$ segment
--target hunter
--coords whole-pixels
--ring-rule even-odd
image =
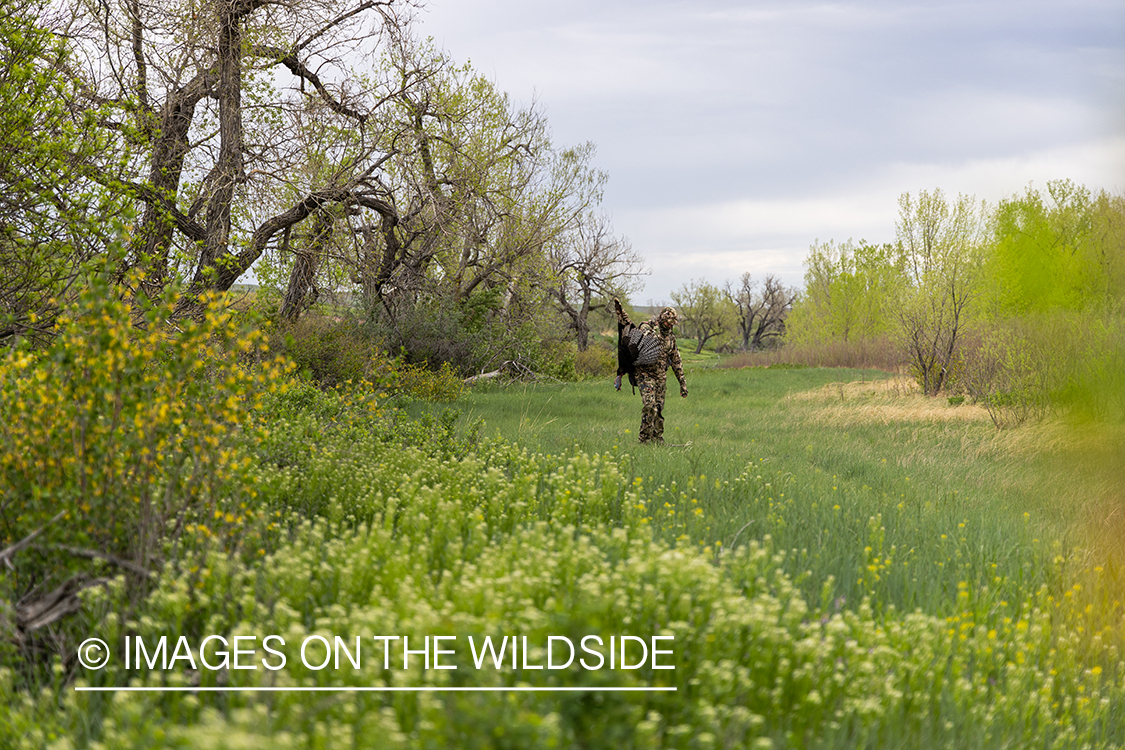
[[[671,367],[680,385],[680,396],[686,398],[688,394],[681,358],[677,348],[673,329],[678,320],[678,314],[673,307],[665,307],[657,316],[636,326],[645,336],[656,336],[660,344],[659,355],[652,364],[641,364],[625,363],[626,368],[632,366],[636,376],[636,385],[640,389],[642,400],[642,411],[639,443],[663,444],[664,421],[662,412],[666,394],[667,368]],[[633,329],[633,325],[618,299],[614,298],[613,303],[621,329]],[[620,389],[620,373],[616,385]]]

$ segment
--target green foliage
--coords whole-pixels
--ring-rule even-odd
[[[872,245],[864,241],[855,244],[849,241],[844,243],[814,243],[805,260],[805,290],[795,304],[786,324],[786,341],[801,345],[827,344],[832,341],[867,340],[880,338],[895,330],[895,305],[902,292],[904,280],[898,251],[892,245]]]
[[[1010,427],[1065,409],[1097,414],[1100,420],[1119,424],[1122,410],[1113,404],[1120,390],[1114,381],[1122,355],[1120,270],[1125,262],[1125,243],[1121,242],[1125,218],[1125,202],[1104,192],[1095,195],[1069,181],[1051,181],[1045,194],[1032,188],[999,204],[994,220],[994,241],[984,267],[978,343],[967,352],[969,392],[987,407],[998,427]]]
[[[50,612],[99,573],[129,571],[132,593],[144,593],[147,574],[157,571],[169,556],[182,558],[193,539],[219,538],[226,549],[235,549],[250,536],[258,515],[256,471],[240,427],[248,421],[263,393],[278,387],[287,367],[278,361],[247,365],[262,354],[259,334],[236,324],[217,299],[205,299],[201,320],[170,320],[176,301],[172,295],[139,312],[121,300],[127,290],[110,285],[105,269],[92,271],[90,284],[58,320],[51,346],[37,354],[15,347],[0,359],[0,547],[28,545],[5,561],[10,567],[0,574],[0,602],[22,602],[14,617],[0,616],[0,653],[22,649],[31,673],[53,652],[71,654],[83,621],[38,621],[26,612]]]
[[[1092,403],[1088,398],[1073,400],[1067,394],[1081,390],[1079,370],[1098,370],[1097,362],[1116,360],[1121,347],[1111,336],[1097,333],[1116,329],[1125,296],[1125,199],[1102,191],[1096,194],[1067,180],[1050,181],[1045,192],[1031,188],[989,210],[963,196],[951,203],[938,191],[902,195],[896,245],[813,244],[806,261],[806,288],[788,320],[787,341],[796,357],[806,346],[822,352],[819,362],[839,360],[832,345],[858,338],[865,342],[889,331],[898,338],[903,361],[926,393],[967,390],[991,411],[998,426],[1010,426],[1041,417],[1063,404]]]
[[[370,335],[366,327],[350,318],[332,319],[318,315],[305,315],[295,323],[278,326],[274,334],[275,347],[291,359],[299,370],[308,374],[321,388],[335,388],[344,384],[358,384],[364,381],[378,390],[412,399],[449,403],[457,399],[463,387],[462,379],[449,361],[432,368],[424,362],[416,364],[399,357],[392,358]]]
[[[1105,221],[1113,210],[1113,200],[1104,193],[1095,198],[1088,190],[1069,181],[1048,181],[1046,196],[1030,186],[1024,195],[1002,200],[995,214],[994,244],[986,269],[989,276],[988,299],[990,311],[997,316],[1041,314],[1056,310],[1102,309],[1111,298],[1111,276],[1125,254],[1115,235],[1106,231]]]
[[[552,337],[539,339],[538,345],[532,352],[528,360],[531,364],[531,369],[536,372],[558,380],[571,381],[577,378],[576,366],[577,348],[574,342],[568,340]]]
[[[460,396],[464,386],[462,379],[447,361],[435,371],[419,365],[402,364],[395,371],[393,385],[394,391],[412,398],[445,403],[455,401]]]
[[[957,514],[975,505],[913,483],[894,464],[916,451],[883,426],[806,454],[783,440],[808,440],[810,415],[784,396],[831,379],[822,370],[694,372],[693,395],[743,425],[749,415],[774,426],[769,455],[742,452],[765,450],[719,422],[699,450],[656,454],[567,450],[551,455],[456,430],[457,413],[404,421],[371,386],[319,389],[301,382],[263,395],[253,414],[258,524],[272,524],[238,555],[199,535],[204,555],[169,559],[146,599],[129,615],[118,614],[127,592],[120,582],[86,595],[90,610],[111,612],[93,630],[119,650],[124,635],[187,637],[195,649],[206,635],[281,635],[289,658],[281,670],[125,670],[120,662],[80,678],[89,685],[382,686],[675,686],[675,693],[121,693],[116,696],[21,689],[8,667],[0,668],[0,745],[15,747],[321,747],[353,744],[395,747],[819,747],[1111,746],[1124,741],[1125,668],[1116,649],[1121,608],[1109,570],[1075,571],[1071,559],[1030,554],[1025,532],[989,534],[986,508],[971,520]],[[675,670],[529,670],[472,666],[466,637],[528,636],[531,663],[542,663],[547,636],[672,635]],[[399,669],[401,649],[386,669],[375,635],[456,635],[458,670]],[[301,665],[295,647],[312,634],[363,639],[362,667],[314,671]],[[557,421],[544,407],[600,400],[594,385],[566,385],[583,397],[554,399],[555,389],[488,395],[509,402],[535,400],[545,423]],[[880,435],[893,467],[855,455],[855,478],[845,455]],[[965,438],[938,427],[925,443],[948,442],[950,460],[973,461]],[[555,438],[573,441],[574,429],[559,420]],[[961,476],[941,465],[931,477]],[[706,461],[707,477],[692,467],[699,457]],[[912,599],[923,609],[894,605]]]
[[[146,565],[158,549],[165,522],[182,520],[184,511],[205,515],[234,499],[229,493],[252,494],[252,487],[238,484],[246,458],[233,449],[232,434],[253,409],[257,395],[280,371],[280,362],[258,371],[240,364],[238,357],[259,352],[259,336],[236,325],[229,314],[212,301],[201,321],[178,321],[176,333],[167,326],[174,299],[165,300],[146,311],[140,328],[115,288],[99,273],[59,324],[59,334],[49,348],[38,356],[18,349],[8,353],[0,364],[0,422],[0,456],[0,496],[5,507],[0,543],[10,543],[43,526],[43,539],[58,542],[64,539]],[[61,510],[64,518],[49,522]]]
[[[1108,424],[1121,424],[1125,414],[1119,388],[1125,360],[1121,319],[1113,314],[1057,309],[1050,312],[992,321],[981,328],[983,335],[966,347],[964,382],[966,391],[986,407],[998,427],[1011,427],[1055,413],[1069,413]]]
[[[738,745],[828,747],[1045,745],[1057,748],[1120,741],[1125,673],[1113,650],[1075,636],[1088,622],[1077,588],[1061,601],[1043,589],[1020,608],[1002,600],[992,576],[956,580],[949,594],[956,612],[946,617],[875,609],[894,580],[919,560],[890,541],[900,520],[872,514],[860,528],[860,583],[870,597],[846,607],[833,595],[831,578],[812,597],[786,572],[800,556],[759,532],[731,550],[660,538],[670,492],[632,481],[622,458],[598,454],[542,455],[494,440],[459,458],[341,434],[322,443],[306,463],[266,472],[261,499],[291,512],[289,498],[322,499],[294,517],[283,543],[253,559],[214,552],[199,562],[167,567],[139,617],[128,623],[109,617],[99,633],[113,644],[129,633],[151,639],[170,633],[189,637],[280,634],[291,648],[283,669],[163,674],[115,667],[86,675],[89,684],[283,686],[677,686],[676,693],[563,695],[515,694],[307,694],[122,694],[109,701],[67,689],[62,698],[21,694],[0,680],[0,697],[11,709],[4,739],[13,746],[45,744],[53,733],[82,747],[89,738],[119,748],[144,747],[158,736],[165,745],[201,748],[264,744],[295,747],[373,743],[396,747],[495,747],[499,736],[514,746],[683,747]],[[526,670],[471,666],[466,638],[526,634],[539,664],[548,635],[672,634],[676,670]],[[373,635],[456,635],[458,670],[425,670],[419,658],[403,671],[398,648],[387,670]],[[303,667],[292,647],[313,634],[364,639],[362,667],[314,671]],[[730,490],[757,504],[779,498],[755,466],[739,475]],[[974,548],[966,530],[954,522],[945,554]],[[795,505],[769,503],[776,526],[800,518]],[[284,393],[270,399],[324,411],[323,405]],[[698,497],[709,484],[701,479],[681,489]]]
[[[444,289],[414,300],[399,299],[391,314],[378,315],[373,311],[368,325],[372,336],[401,353],[406,363],[436,368],[445,363],[464,376],[494,368],[507,359],[530,365],[548,356],[542,349],[546,324],[540,319],[514,319],[504,308],[502,289],[483,287],[462,301]]]
[[[279,324],[273,332],[272,348],[281,352],[294,362],[300,372],[305,372],[321,385],[329,387],[351,381],[356,382],[365,379],[379,379],[381,361],[378,347],[360,324],[349,318],[335,320],[317,315],[305,315],[294,324]]]
[[[65,43],[38,23],[47,3],[36,0],[13,0],[0,7],[0,266],[0,344],[17,336],[45,342],[51,335],[53,319],[80,274],[83,262],[105,250],[108,234],[117,228],[103,217],[121,217],[121,209],[83,176],[84,161],[97,158],[103,143],[82,123],[71,119],[74,83],[65,71],[69,56]]]
[[[1016,319],[988,326],[979,340],[974,340],[966,347],[967,359],[964,383],[966,392],[985,407],[997,428],[1008,428],[1045,416],[1050,408],[1051,398],[1065,384],[1067,363],[1056,338],[1049,334],[1065,332],[1069,323],[1056,315],[1049,318],[1039,316],[1036,320]]]
[[[734,324],[734,311],[730,302],[725,298],[720,289],[704,280],[694,280],[684,283],[681,288],[671,294],[672,300],[678,307],[683,320],[681,327],[683,336],[694,338],[697,342],[695,353],[700,354],[708,341],[730,329]]]
[[[963,194],[949,203],[940,190],[921,191],[916,198],[907,193],[900,197],[900,216],[896,224],[897,244],[907,284],[897,303],[896,317],[900,336],[910,371],[926,395],[935,395],[953,385],[960,357],[959,348],[972,312],[971,305],[979,287],[979,271],[985,231],[986,206]]]
[[[331,319],[317,315],[305,315],[295,323],[278,326],[274,334],[275,348],[283,352],[304,373],[322,388],[332,389],[343,385],[364,382],[382,392],[430,401],[449,402],[457,399],[463,386],[461,378],[448,361],[433,369],[424,364],[412,364],[401,357],[393,358],[372,339],[364,326],[349,318]]]

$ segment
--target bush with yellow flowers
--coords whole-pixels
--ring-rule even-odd
[[[235,540],[254,514],[254,459],[239,428],[255,410],[263,394],[276,387],[287,368],[280,360],[258,363],[262,345],[256,332],[239,325],[214,296],[203,299],[199,318],[173,320],[174,295],[144,305],[127,303],[125,290],[111,284],[106,273],[95,273],[91,284],[57,322],[55,339],[46,350],[10,349],[0,359],[0,550],[20,545],[6,556],[6,569],[0,576],[0,599],[24,604],[0,619],[1,640],[28,645],[51,617],[50,610],[32,623],[29,603],[47,603],[51,591],[69,594],[98,581],[98,574],[127,572],[141,579],[159,567],[169,544],[175,544],[186,532]]]

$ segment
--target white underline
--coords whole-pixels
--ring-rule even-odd
[[[466,692],[660,692],[677,691],[677,687],[541,687],[529,686],[495,687],[396,686],[392,687],[346,686],[271,687],[267,686],[225,687],[206,686],[196,687],[185,686],[123,687],[86,687],[76,686],[74,691],[85,692],[392,692],[421,692],[425,691]]]

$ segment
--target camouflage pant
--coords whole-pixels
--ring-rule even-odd
[[[655,442],[663,443],[664,418],[662,412],[665,400],[666,382],[666,374],[659,375],[638,370],[637,375],[638,387],[640,391],[642,400],[642,412],[639,439],[641,443]]]

